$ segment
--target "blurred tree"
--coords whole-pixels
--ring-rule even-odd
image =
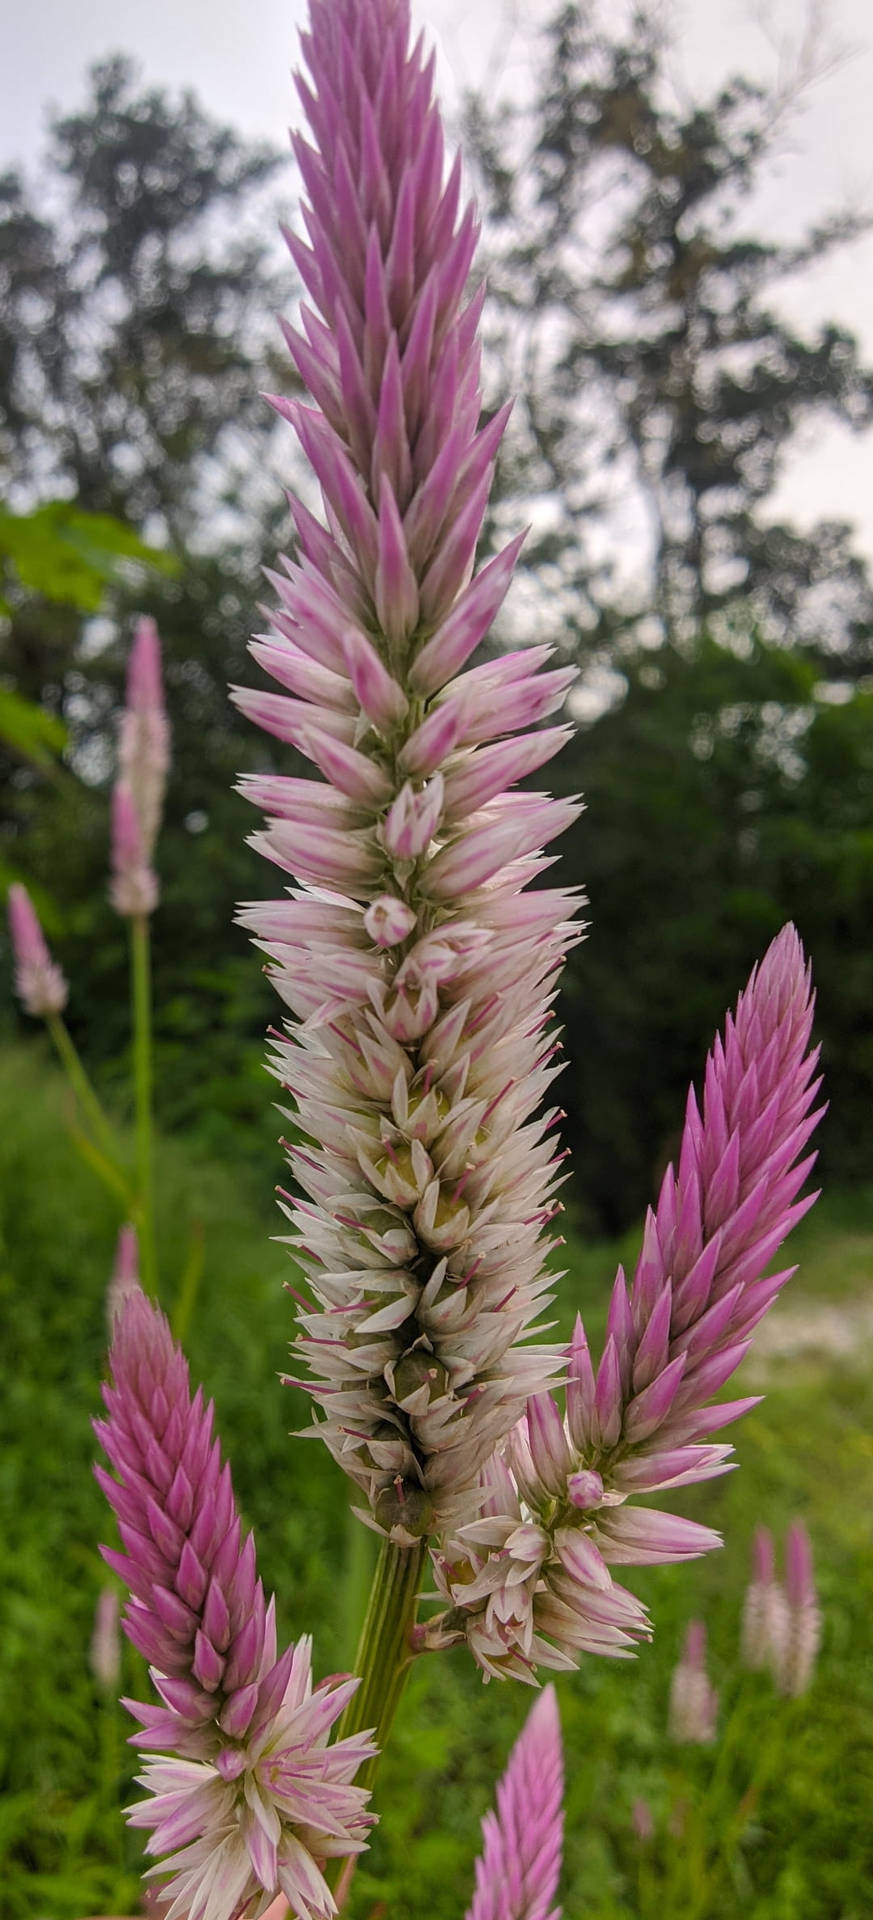
[[[517,108],[476,96],[467,103],[467,136],[482,186],[500,385],[521,394],[502,474],[517,521],[519,492],[530,497],[533,528],[526,555],[548,594],[542,617],[595,651],[642,627],[651,640],[692,635],[742,599],[757,630],[819,647],[838,674],[871,656],[873,588],[846,526],[823,522],[809,537],[771,518],[769,503],[797,429],[816,416],[863,428],[873,419],[873,379],[851,335],[836,323],[803,337],[778,308],[778,287],[870,228],[869,215],[837,212],[789,238],[763,237],[742,216],[776,152],[789,112],[820,67],[812,26],[799,45],[793,73],[772,86],[733,76],[700,102],[676,96],[676,50],[664,8],[648,0],[619,22],[593,2],[562,7],[549,28],[532,104]]]
[[[576,1155],[574,1193],[600,1225],[613,1231],[638,1216],[677,1145],[687,1083],[700,1079],[705,1050],[750,968],[784,920],[793,918],[813,959],[818,990],[818,1025],[830,1112],[821,1133],[822,1161],[831,1178],[870,1180],[869,1118],[873,1085],[869,1008],[873,994],[873,692],[821,679],[808,655],[754,639],[723,646],[706,637],[689,646],[638,651],[624,662],[625,700],[581,734],[556,764],[563,790],[585,789],[587,812],[564,844],[562,877],[585,886],[591,902],[590,937],[570,959],[562,1007],[572,1065],[560,1085]]]
[[[189,93],[176,102],[160,91],[137,92],[132,64],[118,56],[91,70],[92,96],[82,111],[53,121],[47,158],[50,187],[39,201],[57,209],[52,218],[37,217],[23,181],[13,172],[0,183],[0,286],[4,319],[0,345],[0,407],[7,419],[2,452],[16,487],[69,487],[82,505],[161,532],[180,546],[203,531],[204,490],[217,466],[225,489],[244,435],[246,464],[254,467],[250,447],[266,430],[254,376],[268,366],[275,283],[268,226],[255,237],[250,210],[252,195],[270,180],[278,157],[210,121]]]
[[[258,391],[277,382],[273,315],[281,297],[272,249],[277,222],[263,204],[277,158],[210,121],[193,99],[138,89],[131,64],[117,57],[95,68],[83,111],[54,120],[40,200],[16,173],[0,180],[0,467],[7,468],[11,536],[59,515],[64,539],[52,563],[10,552],[0,624],[0,691],[34,702],[67,734],[69,778],[60,784],[44,777],[9,736],[0,745],[0,860],[5,870],[42,882],[76,982],[72,1020],[91,1049],[111,1060],[125,1040],[124,946],[105,901],[107,822],[105,785],[111,771],[129,613],[146,605],[161,625],[174,738],[174,769],[160,857],[166,880],[156,946],[165,1101],[181,1117],[197,1105],[190,1047],[209,1034],[211,1072],[228,1081],[224,1054],[265,1023],[269,1001],[232,922],[234,901],[261,883],[243,844],[247,812],[230,788],[236,771],[264,757],[264,744],[233,714],[226,682],[242,678],[261,559],[273,550],[282,494],[269,476],[272,417]],[[108,515],[126,545],[111,588],[84,605],[69,569]],[[177,561],[164,580],[142,574],[143,537]],[[237,1076],[236,1103],[246,1098],[246,1080]]]

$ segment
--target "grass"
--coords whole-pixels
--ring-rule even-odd
[[[655,1639],[632,1666],[593,1661],[559,1682],[568,1774],[565,1913],[598,1920],[867,1920],[873,1906],[873,1852],[869,1816],[873,1744],[873,1563],[868,1522],[873,1498],[873,1411],[868,1352],[837,1356],[823,1350],[773,1362],[766,1400],[736,1430],[740,1472],[674,1502],[724,1532],[724,1551],[690,1567],[630,1575],[653,1612]],[[0,1533],[6,1545],[0,1607],[0,1907],[1,1920],[79,1920],[88,1913],[133,1912],[139,1894],[139,1843],[120,1821],[134,1773],[126,1716],[92,1678],[87,1654],[103,1572],[94,1543],[107,1535],[107,1516],[90,1472],[105,1336],[105,1290],[117,1226],[110,1206],[65,1135],[65,1094],[34,1043],[0,1060],[0,1317],[8,1331],[0,1358]],[[214,1396],[242,1507],[256,1530],[264,1583],[279,1590],[284,1633],[314,1629],[320,1672],[348,1663],[367,1570],[368,1541],[348,1520],[346,1490],[322,1447],[286,1437],[307,1418],[301,1399],[278,1385],[292,1323],[268,1165],[260,1182],[250,1165],[213,1157],[188,1140],[163,1139],[157,1157],[162,1271],[176,1282],[193,1228],[205,1234],[205,1273],[187,1343],[194,1374]],[[378,1786],[383,1821],[355,1882],[351,1920],[460,1920],[470,1897],[480,1819],[530,1699],[521,1687],[482,1686],[462,1651],[424,1658],[414,1672]],[[761,1519],[780,1532],[800,1512],[813,1536],[826,1631],[817,1677],[805,1701],[778,1703],[764,1680],[737,1671],[738,1623],[753,1528]],[[796,1237],[802,1269],[780,1314],[826,1300],[839,1310],[869,1296],[873,1271],[873,1195],[826,1200]],[[717,1749],[670,1749],[664,1732],[670,1672],[689,1616],[704,1615],[724,1706]],[[582,1248],[571,1233],[556,1308],[564,1332],[578,1305],[596,1332],[618,1256],[633,1262],[634,1244]],[[649,1802],[657,1832],[647,1848],[635,1841],[631,1815],[635,1799]],[[145,1683],[139,1660],[125,1648],[123,1690],[140,1694]]]

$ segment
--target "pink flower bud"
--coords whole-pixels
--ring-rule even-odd
[[[378,947],[390,948],[405,941],[416,925],[416,914],[406,902],[392,895],[383,894],[378,896],[367,909],[364,916],[364,924],[369,936]]]

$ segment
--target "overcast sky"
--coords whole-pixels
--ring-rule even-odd
[[[72,0],[32,0],[27,7],[8,5],[0,11],[0,70],[6,75],[0,142],[0,165],[36,160],[48,105],[69,109],[82,101],[84,68],[115,50],[134,54],[147,81],[195,90],[205,107],[250,135],[283,144],[292,101],[289,72],[296,59],[295,34],[305,12],[304,0]],[[790,232],[835,204],[873,207],[873,19],[868,0],[826,0],[824,40],[838,57],[808,93],[804,109],[792,122],[754,216],[762,226]],[[763,78],[785,69],[787,45],[796,48],[804,17],[803,0],[666,0],[665,11],[676,27],[675,85],[691,93],[738,68]],[[441,84],[448,104],[468,82],[522,86],[531,62],[533,25],[552,10],[539,0],[413,0],[416,19],[428,27],[439,48]],[[860,437],[816,425],[794,457],[775,505],[803,526],[822,513],[852,520],[873,559],[873,432]],[[811,328],[824,318],[840,320],[856,333],[873,361],[873,240],[871,236],[828,261],[783,296],[794,320]]]

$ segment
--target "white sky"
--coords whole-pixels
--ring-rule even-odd
[[[118,50],[134,54],[147,82],[194,89],[205,107],[251,136],[283,144],[292,101],[289,72],[296,59],[296,30],[305,14],[304,0],[71,0],[33,0],[26,8],[7,0],[0,12],[0,70],[5,76],[0,134],[0,166],[37,157],[48,104],[68,110],[82,102],[84,70],[92,61]],[[825,0],[824,42],[843,56],[809,92],[803,112],[794,118],[754,215],[758,225],[789,233],[836,204],[873,207],[873,19],[868,0]],[[674,83],[691,91],[725,76],[732,69],[772,78],[788,41],[796,42],[806,11],[798,0],[664,0],[679,37]],[[532,59],[532,25],[553,10],[540,0],[413,0],[417,20],[428,27],[438,45],[443,89],[448,105],[467,81],[522,85]],[[858,436],[817,425],[794,458],[773,507],[803,526],[822,513],[854,521],[865,549],[873,558],[873,432]],[[873,361],[873,235],[825,262],[798,287],[785,286],[782,300],[795,321],[811,328],[823,318],[839,320],[855,332]]]

